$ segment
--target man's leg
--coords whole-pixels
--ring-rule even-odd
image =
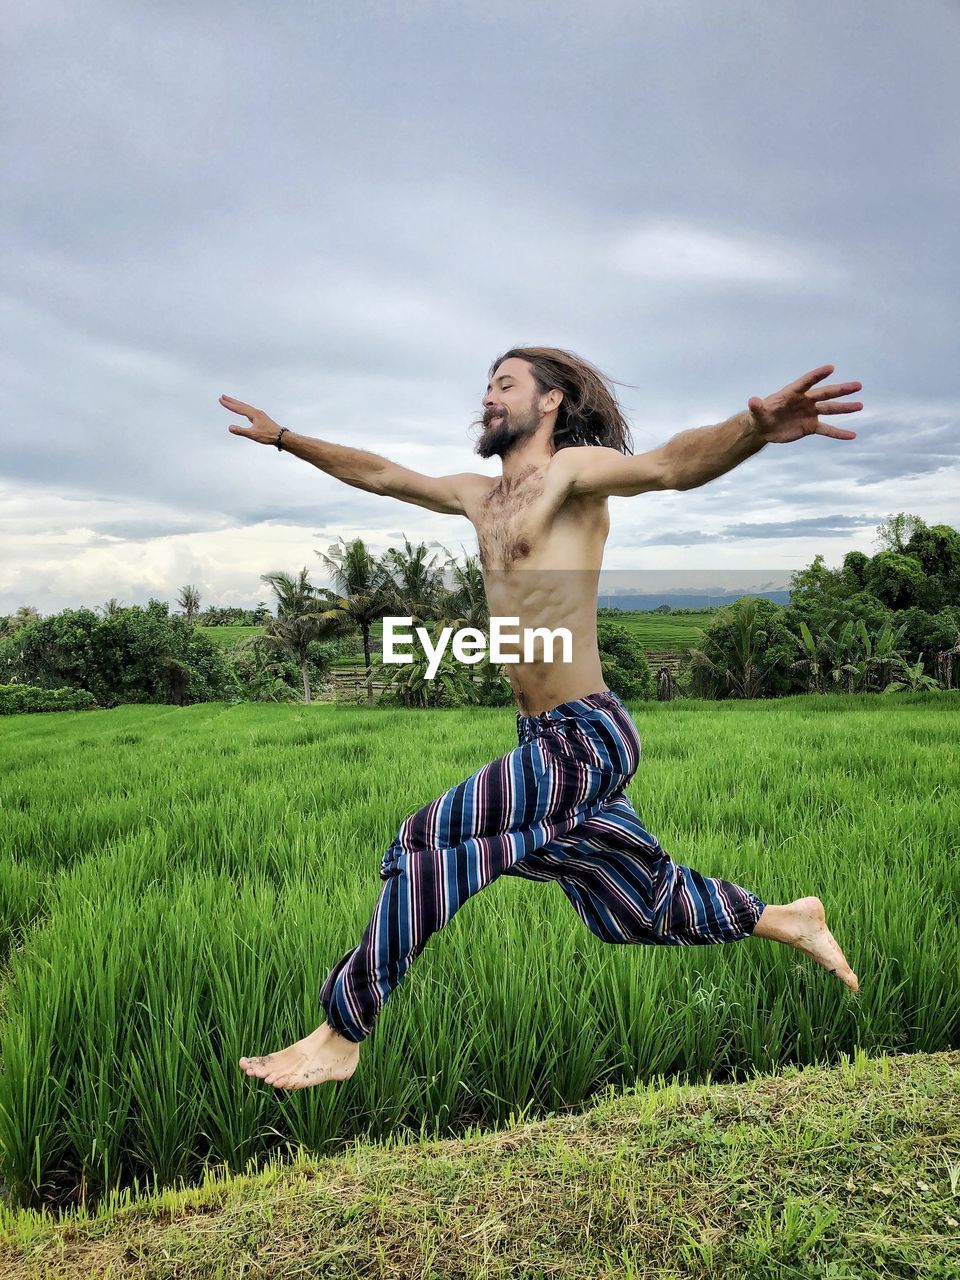
[[[707,876],[672,861],[654,836],[644,829],[629,798],[622,793],[568,833],[559,836],[511,872],[524,878],[551,879],[558,881],[583,922],[603,941],[677,946],[735,941],[751,935],[765,905],[754,893],[724,880]]]
[[[345,1079],[356,1069],[360,1042],[369,1035],[382,1006],[434,932],[443,927],[467,899],[485,887],[516,862],[576,821],[577,806],[597,800],[589,785],[574,793],[568,785],[549,780],[541,787],[549,766],[543,747],[536,738],[527,738],[508,754],[482,767],[473,775],[406,819],[380,862],[380,875],[385,884],[359,944],[338,961],[322,985],[319,999],[328,1020],[303,1040],[278,1053],[239,1060],[244,1071],[280,1088],[298,1088],[332,1079]]]
[[[465,902],[553,834],[547,814],[550,790],[537,788],[547,766],[538,743],[524,742],[407,818],[381,860],[379,877],[386,882],[359,944],[338,961],[323,984],[319,998],[330,1026],[345,1038],[359,1042],[368,1036],[384,1003],[434,933],[445,926]]]
[[[527,879],[556,880],[587,927],[605,942],[659,945],[703,945],[740,940],[747,937],[771,937],[804,951],[856,992],[858,981],[825,923],[823,908],[818,898],[804,898],[785,906],[768,905],[746,888],[675,863],[661,847],[658,840],[644,829],[628,796],[621,794],[571,831],[560,836],[510,871]]]

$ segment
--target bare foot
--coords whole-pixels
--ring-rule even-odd
[[[285,1049],[262,1057],[240,1058],[239,1065],[248,1075],[260,1078],[277,1088],[297,1090],[328,1081],[346,1080],[352,1075],[358,1066],[360,1045],[341,1036],[324,1023],[306,1037]]]
[[[826,924],[823,904],[819,898],[811,896],[797,900],[783,908],[785,929],[779,935],[782,940],[803,951],[847,986],[855,993],[860,989],[857,976],[850,967],[842,951]]]

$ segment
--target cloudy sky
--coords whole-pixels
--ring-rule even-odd
[[[515,344],[574,349],[613,378],[639,453],[688,428],[718,423],[821,363],[862,384],[863,412],[828,420],[859,432],[849,443],[817,437],[767,448],[734,471],[696,490],[612,499],[608,570],[793,570],[822,552],[835,565],[850,548],[873,552],[876,525],[894,511],[960,524],[957,211],[960,194],[960,7],[947,0],[779,0],[610,0],[514,3],[434,0],[122,3],[35,3],[8,10],[4,24],[0,510],[0,613],[168,599],[195,583],[204,604],[252,604],[272,596],[259,575],[278,569],[325,579],[315,551],[359,535],[376,549],[434,538],[460,557],[477,549],[469,522],[352,488],[303,461],[230,434],[221,391],[256,405],[293,431],[369,450],[430,474],[500,469],[475,455],[472,431],[493,357]]]

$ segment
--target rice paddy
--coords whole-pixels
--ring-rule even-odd
[[[235,1169],[298,1146],[327,1155],[355,1138],[411,1132],[439,1137],[582,1107],[596,1094],[663,1075],[685,1081],[736,1079],[786,1066],[836,1062],[842,1053],[929,1052],[958,1047],[960,1028],[960,760],[956,694],[817,696],[758,702],[632,704],[645,753],[628,791],[644,824],[677,861],[746,886],[770,903],[816,893],[862,985],[857,998],[800,953],[768,940],[683,948],[606,945],[582,926],[559,887],[504,877],[467,904],[428,947],[387,1002],[351,1081],[286,1095],[242,1074],[237,1058],[283,1047],[322,1021],[316,993],[330,968],[360,937],[380,889],[378,861],[405,816],[516,743],[512,712],[486,708],[416,712],[365,707],[198,704],[5,717],[0,724],[0,1055],[0,1179],[16,1204],[93,1202],[110,1188],[197,1180],[212,1163]]]

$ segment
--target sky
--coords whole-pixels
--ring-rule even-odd
[[[0,333],[0,615],[29,604],[41,611],[175,599],[186,583],[198,587],[202,607],[273,600],[260,575],[278,570],[328,580],[317,552],[359,536],[374,550],[434,540],[460,559],[478,550],[470,522],[354,488],[300,459],[231,434],[221,392],[259,407],[291,431],[373,452],[424,473],[499,472],[499,461],[475,454],[476,418],[495,356],[518,344],[575,350],[611,378],[639,454],[690,428],[718,424],[821,364],[835,365],[830,381],[860,380],[862,412],[823,419],[858,433],[852,442],[818,437],[774,445],[701,488],[611,498],[605,569],[717,579],[728,570],[765,580],[854,549],[875,553],[877,524],[898,510],[960,526],[957,207],[960,194],[960,6],[946,0],[755,2],[608,0],[544,3],[326,2],[36,3],[8,11],[3,28]]]

